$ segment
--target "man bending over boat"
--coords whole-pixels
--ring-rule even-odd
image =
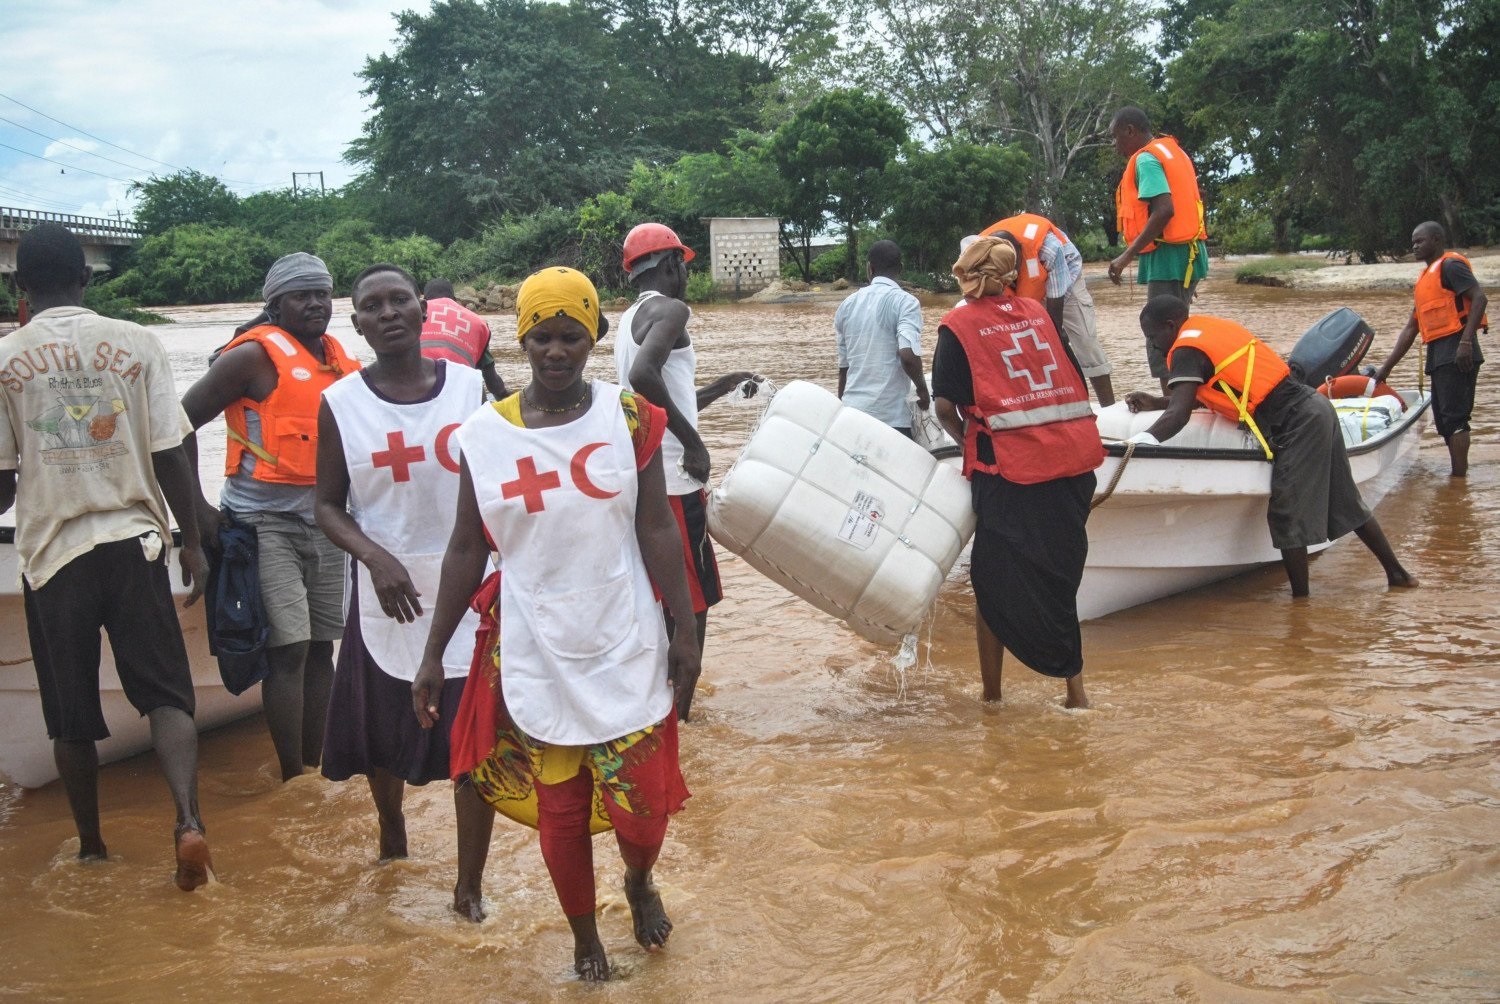
[[[194,689],[166,566],[170,540],[167,504],[183,530],[179,559],[190,605],[201,595],[208,568],[198,539],[191,468],[181,446],[184,428],[168,358],[156,336],[134,323],[102,318],[81,305],[90,273],[79,241],[60,224],[44,224],[24,233],[17,251],[17,280],[36,312],[30,322],[0,341],[0,513],[19,499],[16,536],[27,628],[46,726],[79,836],[79,859],[103,859],[108,855],[99,826],[97,741],[110,736],[99,702],[100,629],[107,631],[121,685],[133,708],[149,719],[152,739],[176,807],[176,885],[188,892],[207,882],[211,863],[197,801],[197,742]]]
[[[221,506],[237,519],[256,528],[262,598],[271,625],[267,653],[270,671],[262,685],[263,706],[284,781],[320,763],[333,669],[333,642],[342,636],[345,555],[317,526],[315,510],[317,423],[321,392],[358,365],[326,331],[332,311],[332,278],[322,260],[300,251],[277,260],[268,272],[263,289],[267,321],[235,336],[181,400],[194,430],[223,412],[228,436]],[[206,546],[215,547],[222,517],[198,490],[199,524]],[[197,462],[196,438],[186,440],[189,457]]]
[[[1401,566],[1376,519],[1364,505],[1355,484],[1332,403],[1290,374],[1289,366],[1266,345],[1236,322],[1204,315],[1189,315],[1188,305],[1175,295],[1160,295],[1149,300],[1139,316],[1142,331],[1155,348],[1166,354],[1168,397],[1133,391],[1125,397],[1131,412],[1166,410],[1150,429],[1131,437],[1131,442],[1152,446],[1168,441],[1186,426],[1192,410],[1200,405],[1248,427],[1273,463],[1267,519],[1272,543],[1280,550],[1294,598],[1308,596],[1308,547],[1354,532],[1379,560],[1391,586],[1415,586],[1417,581]]]

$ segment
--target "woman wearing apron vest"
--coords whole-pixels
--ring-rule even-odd
[[[1086,522],[1098,467],[1104,454],[1081,368],[1038,301],[1015,295],[1016,255],[1010,242],[982,236],[965,249],[952,268],[966,300],[942,318],[934,361],[932,390],[941,424],[964,449],[963,472],[971,481],[977,524],[971,558],[971,577],[976,599],[976,632],[984,701],[1000,701],[1003,649],[1041,674],[1066,680],[1066,708],[1086,707],[1081,636],[1076,601],[1087,552]]]
[[[411,276],[393,265],[375,265],[358,276],[352,289],[354,326],[375,352],[378,361],[325,389],[319,413],[317,519],[326,536],[351,556],[345,626],[333,683],[322,763],[323,775],[338,782],[362,773],[367,779],[380,820],[379,860],[406,858],[407,842],[402,801],[405,783],[420,784],[449,778],[449,729],[423,730],[410,714],[410,683],[420,666],[430,620],[422,604],[434,601],[458,493],[456,429],[485,399],[479,371],[424,359],[419,346],[425,308]],[[471,921],[483,920],[480,885],[494,815],[468,784],[455,787],[459,856],[453,908]],[[440,657],[440,671],[450,678],[466,676],[478,617],[472,615],[466,631]],[[456,710],[461,687],[454,686],[446,710]]]
[[[567,268],[548,268],[529,277],[518,292],[518,337],[532,369],[532,380],[521,392],[476,412],[456,434],[462,448],[460,498],[423,663],[411,692],[417,716],[428,727],[449,717],[441,658],[484,572],[491,537],[502,561],[497,600],[498,642],[477,652],[454,739],[454,771],[467,771],[477,790],[500,812],[538,827],[544,859],[574,936],[575,969],[584,980],[608,980],[610,967],[596,928],[591,833],[613,826],[625,866],[625,890],[638,943],[649,952],[664,946],[672,927],[652,883],[652,869],[666,833],[667,817],[689,796],[677,765],[677,712],[691,696],[701,663],[695,632],[677,632],[668,642],[653,580],[678,624],[693,618],[677,526],[669,505],[659,447],[666,422],[664,411],[613,384],[585,379],[584,368],[604,325],[596,292],[586,276]],[[482,745],[482,763],[464,751]]]

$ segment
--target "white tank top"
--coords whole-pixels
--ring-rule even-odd
[[[662,369],[663,380],[673,404],[687,419],[696,431],[698,424],[695,351],[691,343],[685,347],[672,349]],[[637,309],[651,298],[664,295],[654,290],[644,291],[622,316],[615,351],[617,370],[621,385],[633,390],[629,380],[630,369],[639,353],[640,346],[635,339],[632,326]],[[680,441],[669,429],[664,436],[662,451],[667,491],[669,495],[689,494],[705,488],[705,484],[690,476],[681,467],[685,451]]]
[[[438,363],[438,384],[426,401],[400,403],[379,396],[360,372],[348,374],[322,392],[338,427],[350,480],[348,511],[366,535],[400,561],[420,594],[423,615],[404,625],[383,614],[368,569],[353,561],[360,599],[359,627],[364,645],[380,669],[393,678],[412,681],[420,664],[437,595],[443,557],[454,524],[459,484],[458,427],[485,401],[483,378],[477,370]],[[468,610],[443,655],[445,678],[467,676],[480,616]]]
[[[672,694],[666,678],[667,644],[664,621],[641,555],[634,527],[638,486],[634,450],[616,385],[594,380],[590,409],[568,425],[537,429],[517,427],[488,406],[477,411],[456,433],[471,473],[481,515],[502,556],[500,596],[500,675],[505,703],[515,723],[532,738],[553,744],[590,745],[618,738],[662,720],[671,710]]]

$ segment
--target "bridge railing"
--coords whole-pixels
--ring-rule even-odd
[[[0,206],[0,230],[24,231],[43,223],[59,223],[77,235],[137,240],[143,236],[141,229],[133,220],[119,220],[23,209],[16,209]]]

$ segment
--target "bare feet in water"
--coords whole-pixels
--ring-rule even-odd
[[[649,952],[659,951],[666,944],[673,927],[664,910],[663,904],[651,880],[650,872],[640,872],[626,871],[625,892],[632,915],[634,932],[637,942]]]
[[[595,917],[593,913],[576,917],[569,917],[568,921],[575,940],[575,971],[581,980],[588,982],[601,982],[610,980],[610,967],[604,947],[598,936]]]
[[[1066,680],[1066,690],[1065,709],[1084,709],[1090,707],[1089,701],[1084,689],[1082,673],[1081,672]]]
[[[480,891],[476,889],[464,889],[455,884],[452,909],[463,918],[477,924],[486,918],[482,903],[482,897]]]
[[[192,891],[208,882],[212,871],[212,864],[209,850],[204,834],[200,828],[192,825],[178,827],[175,837],[176,870],[175,883],[183,892]]]
[[[99,838],[85,842],[81,838],[77,859],[81,861],[101,861],[107,859],[108,853],[105,845]]]
[[[392,820],[388,820],[384,817],[380,817],[379,854],[379,863],[383,864],[391,861],[404,859],[408,857],[407,837],[404,822],[404,816],[399,816]]]
[[[1390,587],[1397,588],[1404,588],[1415,587],[1419,585],[1418,580],[1403,568],[1400,572],[1388,574],[1388,583]]]

